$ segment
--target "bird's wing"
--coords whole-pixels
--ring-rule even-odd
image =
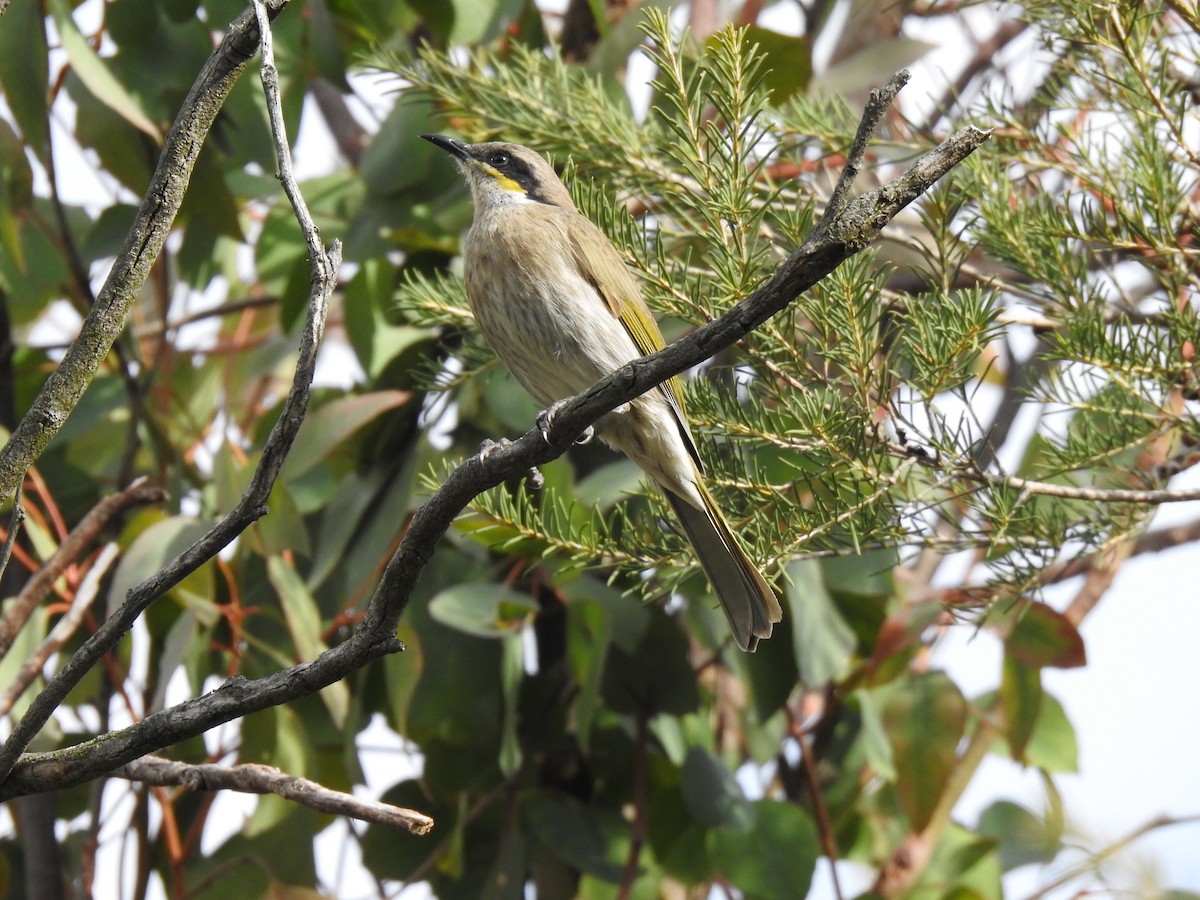
[[[612,312],[622,323],[643,356],[664,347],[665,343],[657,323],[641,296],[636,280],[608,238],[586,217],[576,213],[570,216],[567,229],[574,260],[580,272],[597,290]],[[673,377],[658,386],[674,411],[691,456],[699,469],[704,471],[687,419],[682,385],[678,377]]]

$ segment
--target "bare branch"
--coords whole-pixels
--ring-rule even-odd
[[[1200,500],[1200,488],[1178,489],[1095,488],[1038,481],[1019,477],[982,471],[977,464],[958,462],[949,465],[929,455],[915,456],[910,448],[895,443],[888,448],[894,455],[910,459],[917,459],[923,467],[946,471],[954,475],[978,484],[1012,489],[1026,494],[1110,504],[1121,503],[1152,506]],[[1186,467],[1195,463],[1189,455],[1174,464]],[[1163,469],[1170,474],[1171,466]]]
[[[153,756],[146,756],[115,769],[114,776],[155,786],[181,786],[194,791],[230,790],[255,794],[274,794],[323,813],[344,816],[370,823],[404,830],[416,835],[425,835],[434,827],[434,819],[418,811],[367,799],[327,788],[310,780],[286,774],[274,767],[260,764],[242,764],[228,767],[214,764],[187,764]]]
[[[907,70],[903,70],[891,78],[883,88],[872,91],[838,181],[832,192],[822,221],[836,220],[842,213],[846,206],[850,191],[858,175],[871,139],[878,125],[900,91],[911,78]]]
[[[1090,488],[1040,482],[1013,476],[983,474],[978,476],[979,480],[1032,494],[1074,500],[1080,500],[1101,503],[1126,503],[1144,505],[1153,505],[1200,500],[1200,488],[1172,490],[1168,489],[1112,489]]]
[[[1147,553],[1156,553],[1200,540],[1200,519],[1174,526],[1153,530],[1141,535],[1133,542],[1129,555],[1135,556]],[[1043,570],[1040,580],[1041,584],[1052,584],[1085,574],[1095,567],[1100,560],[1100,554],[1092,554],[1052,565]]]

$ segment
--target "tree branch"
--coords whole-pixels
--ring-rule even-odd
[[[214,764],[187,764],[147,755],[112,771],[113,776],[154,786],[181,786],[194,791],[232,790],[252,794],[274,794],[322,813],[344,816],[370,823],[404,830],[416,835],[425,835],[434,827],[434,820],[421,812],[376,801],[359,798],[354,795],[330,789],[310,780],[286,774],[274,767],[258,764],[245,764],[228,767]]]
[[[164,746],[199,734],[235,718],[312,694],[371,661],[402,648],[394,633],[419,577],[453,520],[479,494],[563,454],[586,428],[608,412],[731,346],[871,243],[888,222],[988,139],[990,132],[967,126],[918,159],[910,169],[885,185],[846,202],[839,214],[829,216],[751,295],[728,312],[663,349],[627,364],[560,407],[546,438],[537,426],[510,444],[464,461],[414,515],[402,542],[388,564],[360,624],[347,641],[322,653],[318,658],[253,681],[238,676],[208,694],[151,715],[129,727],[65,749],[24,755],[0,787],[0,800],[54,787],[61,789],[89,780]],[[0,763],[11,765],[6,747]],[[22,730],[22,747],[32,737]]]

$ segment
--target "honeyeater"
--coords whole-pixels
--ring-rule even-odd
[[[424,138],[453,156],[471,191],[475,214],[463,246],[464,283],[474,316],[487,342],[528,392],[540,403],[548,406],[579,393],[628,362],[665,346],[659,327],[642,298],[636,280],[606,236],[578,210],[551,166],[537,153],[519,145],[496,142],[469,144],[442,135],[424,134]],[[680,379],[673,378],[599,419],[595,430],[604,442],[628,455],[663,491],[688,536],[726,614],[738,647],[753,652],[760,638],[768,638],[782,614],[777,597],[739,543],[704,483],[703,467],[686,418]]]

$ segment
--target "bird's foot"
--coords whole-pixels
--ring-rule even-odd
[[[550,441],[549,432],[555,418],[559,412],[568,401],[565,399],[556,401],[537,415],[536,423],[544,439],[549,443]],[[594,430],[592,426],[588,426],[580,435],[576,437],[574,443],[580,445],[584,445],[590,442],[594,436]]]
[[[507,438],[501,438],[498,442],[487,438],[480,444],[479,455],[480,459],[485,461],[497,452],[511,445],[512,441]],[[530,466],[523,478],[531,491],[541,491],[544,485],[544,477],[537,466]]]
[[[499,451],[511,445],[512,441],[507,438],[501,438],[498,442],[489,438],[485,438],[480,444],[479,453],[480,458],[485,461]]]

